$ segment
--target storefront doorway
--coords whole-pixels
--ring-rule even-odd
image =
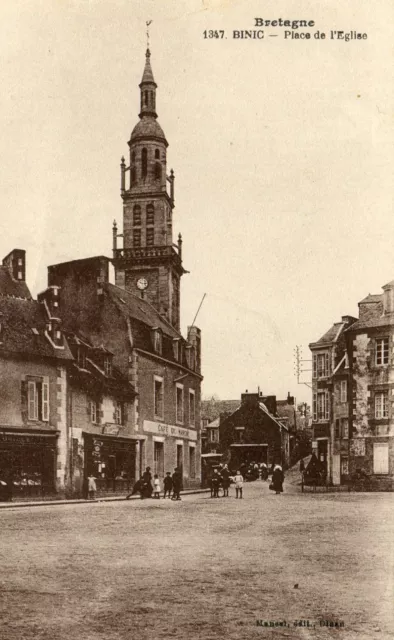
[[[128,439],[123,439],[115,437],[89,434],[84,434],[85,450],[85,480],[89,474],[93,474],[96,479],[97,492],[102,494],[111,493],[128,493],[131,489],[136,480],[136,441]]]

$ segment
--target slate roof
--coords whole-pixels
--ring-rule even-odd
[[[32,297],[28,288],[27,284],[23,281],[15,280],[12,276],[8,267],[6,266],[0,265],[0,295],[12,296],[31,299]]]
[[[0,296],[0,317],[2,328],[1,333],[0,354],[4,352],[15,354],[21,354],[30,357],[56,358],[63,360],[72,360],[73,358],[66,340],[64,342],[64,349],[55,349],[44,334],[47,326],[48,320],[44,305],[34,300]],[[37,333],[33,332],[34,328]]]
[[[359,306],[360,304],[371,303],[377,303],[381,302],[382,298],[382,295],[380,294],[368,294],[364,299],[359,302]]]
[[[91,392],[106,392],[126,400],[137,395],[134,388],[125,376],[119,370],[112,366],[112,371],[109,377],[98,366],[94,364],[94,356],[98,353],[110,354],[111,352],[104,347],[95,348],[87,341],[85,337],[81,338],[75,334],[66,333],[69,344],[73,350],[73,345],[78,345],[82,344],[87,347],[86,354],[86,367],[81,369],[75,361],[70,369],[70,381],[79,387]]]
[[[394,325],[394,314],[389,314],[385,315],[383,312],[383,303],[382,296],[373,296],[380,299],[373,304],[370,304],[367,308],[363,310],[362,317],[355,323],[348,328],[347,331],[355,331],[363,329],[378,327],[390,326]]]
[[[345,322],[338,322],[333,325],[318,341],[314,342],[309,345],[315,347],[321,344],[336,342],[340,334],[345,326]]]
[[[218,400],[214,402],[211,400],[203,400],[201,403],[201,415],[203,418],[207,418],[211,421],[216,420],[214,419],[219,418],[222,413],[232,413],[240,407],[240,400]]]

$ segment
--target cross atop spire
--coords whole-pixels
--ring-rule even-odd
[[[149,41],[150,36],[149,27],[152,22],[152,20],[150,20],[146,22],[147,30],[146,29],[147,41],[147,50],[149,51],[150,42]]]

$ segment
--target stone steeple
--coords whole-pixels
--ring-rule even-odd
[[[145,65],[140,85],[140,107],[139,120],[132,131],[129,142],[129,162],[127,167],[125,158],[121,159],[121,196],[123,200],[123,235],[123,249],[117,249],[117,226],[113,230],[113,239],[114,261],[117,285],[125,288],[138,295],[143,295],[179,331],[180,323],[180,279],[184,271],[182,264],[182,239],[175,245],[173,241],[172,214],[174,207],[174,172],[167,173],[167,151],[168,143],[161,127],[157,120],[156,105],[156,95],[157,85],[154,79],[151,64],[151,54],[148,47],[145,57]]]

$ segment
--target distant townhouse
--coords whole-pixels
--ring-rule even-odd
[[[312,449],[324,467],[327,479],[331,484],[340,484],[342,476],[347,476],[349,465],[349,379],[350,373],[348,356],[347,358],[345,331],[357,320],[350,316],[343,316],[340,322],[335,323],[318,341],[311,343],[309,347],[312,353],[312,393],[313,397],[312,408]]]
[[[219,431],[220,451],[233,470],[242,464],[257,463],[265,463],[270,466],[275,463],[279,463],[287,467],[290,460],[290,438],[289,427],[284,424],[277,415],[276,396],[262,396],[260,392],[254,393],[245,392],[241,397],[241,403],[238,409],[220,421]]]

